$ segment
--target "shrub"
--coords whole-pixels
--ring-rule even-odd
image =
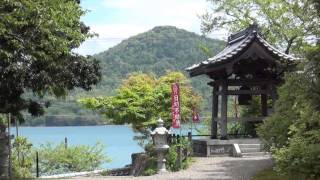
[[[12,167],[14,179],[28,178],[32,178],[32,173],[34,169],[32,165],[33,165],[35,154],[33,150],[32,149],[32,144],[24,137],[17,137],[14,141],[12,145]]]
[[[156,167],[148,167],[143,173],[144,176],[149,176],[153,175],[157,173]]]
[[[178,171],[180,167],[179,167],[177,162],[178,158],[178,146],[181,146],[178,144],[173,144],[175,145],[171,145],[168,151],[168,154],[166,156],[167,168],[171,171]]]
[[[186,169],[190,165],[191,161],[191,158],[187,156],[186,151],[187,152],[191,152],[191,146],[190,142],[186,139],[185,138],[181,138],[180,143],[173,143],[171,144],[167,154],[166,157],[167,162],[167,166],[168,170],[173,171],[178,171],[182,169]],[[183,155],[182,156],[186,155],[186,156],[182,161],[180,167],[178,160],[179,162],[179,155],[178,152],[181,147]]]
[[[143,171],[142,175],[145,176],[149,176],[153,175],[157,173],[157,154],[155,150],[154,145],[151,143],[147,143],[149,144],[146,144],[144,148],[145,148],[145,150],[148,155],[148,161],[146,167],[147,168]]]
[[[19,136],[15,139],[12,145],[13,146],[12,153],[13,175],[15,179],[19,179],[30,178],[34,177],[36,169],[35,159],[37,150],[39,153],[39,160],[40,174],[44,175],[49,175],[63,173],[85,171],[89,171],[94,170],[100,167],[102,163],[110,161],[104,153],[104,147],[102,144],[98,143],[94,146],[79,145],[75,146],[70,146],[66,149],[63,142],[61,143],[55,146],[55,145],[49,143],[42,145],[38,148],[33,148],[31,143],[24,137]]]
[[[258,132],[264,143],[268,145],[269,149],[273,145],[273,151],[276,161],[276,168],[279,173],[291,175],[295,179],[320,179],[320,104],[319,106],[320,98],[320,45],[314,47],[310,54],[309,60],[304,67],[304,71],[287,74],[285,78],[286,82],[278,89],[279,98],[276,104],[276,111],[271,117],[266,119],[263,124],[259,127]]]
[[[104,146],[98,142],[95,146],[80,145],[76,146],[70,146],[66,149],[64,143],[61,143],[55,146],[49,143],[46,144],[42,145],[38,149],[39,155],[40,171],[46,174],[55,174],[71,172],[90,171],[94,170],[98,168],[105,162],[111,161],[104,155],[103,149],[104,151]]]
[[[283,174],[287,174],[294,179],[320,179],[320,144],[309,144],[301,138],[295,138],[290,141],[289,146],[278,149],[275,154],[275,158],[277,162],[276,170]]]

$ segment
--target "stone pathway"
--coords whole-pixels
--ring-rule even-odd
[[[195,162],[186,170],[183,170],[179,172],[171,172],[163,174],[151,176],[139,177],[134,177],[130,176],[124,177],[101,176],[83,177],[75,177],[72,179],[87,180],[104,180],[102,179],[111,180],[133,180],[184,180],[191,180],[195,179],[200,180],[249,180],[258,172],[265,169],[271,168],[273,164],[271,157],[267,155],[261,156],[255,156],[238,158],[232,157],[198,157],[194,158]]]

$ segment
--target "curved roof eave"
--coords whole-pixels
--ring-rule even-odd
[[[281,59],[283,59],[291,61],[297,60],[298,59],[294,57],[284,53],[275,48],[271,45],[265,40],[256,32],[254,32],[249,35],[241,40],[237,42],[235,42],[229,45],[223,50],[219,53],[213,57],[203,61],[197,64],[193,64],[193,65],[185,69],[186,71],[190,72],[201,67],[214,64],[218,62],[222,62],[232,58],[236,56],[241,52],[255,39],[256,39],[267,49],[272,53],[277,56]]]

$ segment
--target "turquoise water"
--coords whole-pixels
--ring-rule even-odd
[[[71,145],[81,145],[79,144],[94,146],[98,141],[106,146],[105,153],[113,160],[109,163],[102,164],[102,168],[119,168],[131,163],[131,154],[144,151],[142,147],[138,145],[137,141],[133,140],[133,137],[138,134],[133,131],[130,126],[122,125],[106,125],[104,126],[76,126],[54,127],[19,127],[19,135],[26,137],[32,142],[34,146],[38,146],[47,142],[55,143],[59,143],[64,142],[65,136],[68,140],[68,144]],[[181,131],[181,135],[187,135],[187,132],[191,130],[189,125],[185,125]],[[171,132],[178,134],[180,134],[180,129],[175,129]],[[15,128],[11,128],[11,134],[15,134]]]
[[[129,126],[119,125],[108,125],[104,126],[83,126],[49,127],[19,127],[19,135],[26,137],[36,146],[43,144],[47,142],[58,143],[64,142],[65,136],[68,140],[68,144],[73,145],[80,145],[78,144],[88,145],[92,146],[99,142],[106,145],[105,152],[113,161],[109,163],[103,164],[102,168],[119,168],[131,163],[131,154],[137,152],[143,152],[143,148],[138,145],[136,141],[132,139],[136,135]],[[13,127],[11,134],[15,134],[15,130]]]

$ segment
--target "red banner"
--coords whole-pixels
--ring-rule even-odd
[[[196,108],[193,108],[192,117],[194,123],[199,123],[200,121],[199,113],[196,111]]]
[[[180,93],[179,84],[175,83],[173,83],[171,89],[172,87],[172,94],[171,92],[172,102],[172,127],[175,128],[180,128]]]

